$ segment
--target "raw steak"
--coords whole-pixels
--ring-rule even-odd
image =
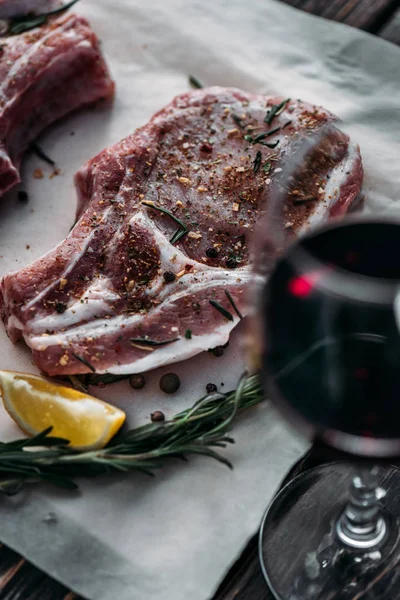
[[[62,5],[61,0],[0,0],[0,19],[8,19],[23,16],[29,14],[38,14],[45,13],[54,8]]]
[[[19,167],[22,154],[34,139],[49,125],[75,109],[112,95],[114,87],[101,54],[97,38],[85,19],[71,15],[54,20],[46,26],[34,29],[24,34],[1,39],[0,48],[0,195],[20,181]]]
[[[298,101],[282,103],[282,112],[271,119],[282,99],[248,94],[238,90],[215,87],[183,94],[154,116],[149,123],[121,142],[102,152],[79,171],[76,177],[79,220],[65,241],[33,264],[5,277],[1,283],[4,319],[11,339],[15,341],[22,336],[32,349],[35,361],[43,372],[54,375],[91,372],[122,374],[139,372],[191,357],[202,351],[225,343],[239,319],[225,292],[229,291],[239,311],[245,311],[244,292],[251,275],[248,247],[261,208],[268,199],[268,191],[281,170],[282,161],[296,141],[335,118],[324,110]],[[362,180],[362,167],[358,147],[350,143],[346,135],[336,130],[336,149],[333,155],[316,157],[315,172],[300,179],[285,207],[288,228],[295,232],[314,220],[322,220],[347,211],[359,192]],[[263,122],[267,113],[270,123]]]

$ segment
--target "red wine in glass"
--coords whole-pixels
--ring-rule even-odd
[[[378,460],[400,455],[400,222],[381,219],[351,219],[321,228],[291,244],[277,262],[263,290],[258,304],[263,331],[262,373],[269,396],[293,424],[311,437],[351,455],[354,463],[359,456]],[[349,461],[318,468],[301,475],[282,490],[266,513],[260,536],[260,554],[264,573],[275,596],[281,600],[321,600],[400,599],[400,546],[399,542],[400,478],[397,469],[364,465],[354,472]]]

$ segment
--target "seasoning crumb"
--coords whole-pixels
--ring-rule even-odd
[[[191,181],[189,178],[183,176],[178,178],[179,182],[186,186],[190,186],[192,182]]]
[[[153,413],[151,413],[150,417],[152,422],[164,422],[165,420],[165,416],[163,412],[161,411],[156,411]]]
[[[49,175],[49,179],[53,179],[55,177],[60,175],[61,173],[61,169],[57,168],[55,168],[53,172]]]
[[[237,203],[233,203],[232,208],[232,209],[234,212],[238,212],[239,210],[239,204]]]
[[[44,175],[42,169],[38,168],[34,170],[33,177],[36,179],[43,179],[44,177]]]
[[[192,239],[200,239],[202,238],[202,234],[199,232],[195,232],[191,231],[188,233],[188,237]]]
[[[29,250],[30,249],[30,245],[26,245],[26,249]]]
[[[64,278],[62,278],[61,277],[59,286],[60,290],[63,290],[67,284],[68,282],[68,280]]]

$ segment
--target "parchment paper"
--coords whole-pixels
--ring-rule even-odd
[[[118,87],[114,108],[80,112],[47,132],[39,143],[61,168],[64,174],[49,180],[51,170],[34,158],[25,161],[23,189],[29,191],[29,204],[20,203],[15,190],[0,202],[0,275],[26,264],[65,237],[73,221],[76,204],[71,175],[91,156],[131,132],[187,86],[187,74],[192,73],[207,85],[220,84],[268,94],[277,93],[321,104],[341,116],[350,135],[361,144],[366,173],[364,190],[367,197],[367,211],[398,210],[400,142],[399,129],[400,105],[400,49],[358,31],[309,16],[272,0],[81,0],[77,10],[88,17],[100,37]],[[193,459],[189,466],[170,464],[153,481],[141,475],[81,482],[81,495],[73,495],[42,488],[30,489],[13,498],[0,498],[0,539],[78,593],[95,600],[207,600],[259,524],[262,515],[285,473],[307,446],[285,427],[267,402],[244,416],[235,428],[236,445],[226,453],[236,466],[233,472],[205,459]],[[156,388],[161,371],[152,374],[145,392],[134,392],[125,382],[101,391],[101,396],[128,410],[130,426],[144,421],[152,410],[161,408],[169,415],[192,403],[203,392],[207,381],[233,388],[243,367],[236,341],[221,359],[208,354],[173,368],[183,379],[180,393],[170,398]],[[0,329],[0,367],[35,372],[29,353],[22,344],[14,346]],[[11,439],[17,431],[1,412],[0,439]],[[46,177],[38,181],[31,176],[36,167],[42,168]]]

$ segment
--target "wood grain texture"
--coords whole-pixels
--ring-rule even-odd
[[[399,0],[281,0],[291,5],[317,15],[370,31],[400,45],[400,15]],[[0,600],[84,600],[25,561],[16,553],[0,544]],[[221,584],[213,600],[274,600],[267,588],[259,565],[258,550],[258,539],[256,535],[250,542]],[[327,459],[316,448],[306,459],[294,467],[288,478],[293,477],[300,469],[313,467]]]
[[[316,15],[340,22],[375,33],[377,33],[382,26],[399,6],[399,0],[282,0],[288,4]]]

